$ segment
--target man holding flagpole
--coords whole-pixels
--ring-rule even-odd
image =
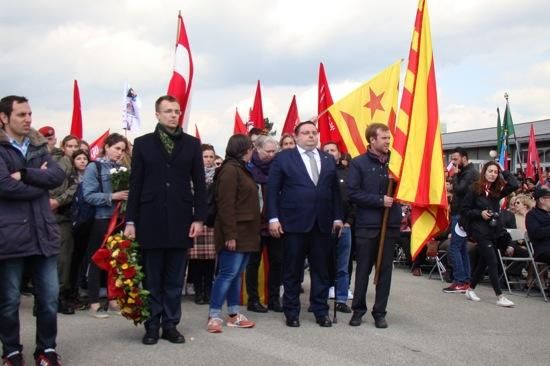
[[[391,284],[394,244],[400,235],[401,207],[387,193],[390,181],[388,170],[389,153],[391,134],[387,125],[380,123],[372,123],[367,127],[365,135],[368,145],[368,151],[352,160],[348,174],[348,192],[350,201],[356,205],[355,227],[356,249],[356,272],[354,294],[352,305],[353,314],[349,323],[352,327],[361,325],[362,318],[367,311],[366,296],[368,286],[369,276],[377,258],[380,237],[385,234],[381,232],[383,212],[386,208],[390,209],[383,247],[383,257],[380,269],[380,275],[376,288],[376,295],[372,313],[377,328],[387,328],[387,323],[385,319]]]

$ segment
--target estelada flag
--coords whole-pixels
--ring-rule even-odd
[[[247,135],[247,129],[242,120],[239,113],[237,107],[235,113],[234,128],[233,133],[234,135],[238,134]]]
[[[420,0],[413,34],[400,109],[391,150],[389,168],[398,181],[395,197],[397,200],[411,205],[411,253],[414,260],[425,243],[446,229],[448,225],[448,205],[445,186],[444,167],[438,110],[436,82],[428,11],[425,0]]]
[[[393,130],[395,123],[395,119],[397,106],[398,90],[400,71],[400,65],[401,61],[397,61],[370,80],[343,98],[333,104],[328,110],[336,124],[349,153],[353,157],[365,153],[367,149],[367,141],[365,137],[365,132],[369,124],[377,122],[386,124]]]
[[[282,132],[282,134],[293,134],[294,132],[295,127],[300,121],[296,99],[296,96],[294,95],[289,108],[285,122]]]
[[[92,161],[96,160],[99,156],[103,148],[105,140],[109,135],[110,134],[110,130],[105,131],[100,137],[90,144],[90,158]]]
[[[181,113],[179,119],[179,123],[183,130],[187,131],[187,122],[189,118],[190,108],[190,99],[193,76],[193,64],[189,42],[181,13],[178,16],[178,28],[175,55],[174,69],[168,88],[167,94],[176,98],[180,105]]]

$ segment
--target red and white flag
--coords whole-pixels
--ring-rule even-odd
[[[104,145],[105,140],[109,135],[111,130],[107,130],[105,133],[100,136],[100,137],[90,144],[90,159],[93,161],[97,159],[100,155],[101,152]]]
[[[346,153],[347,149],[345,143],[342,138],[336,124],[327,109],[333,105],[333,100],[329,89],[328,82],[325,72],[323,63],[320,63],[318,86],[318,126],[321,146],[328,142],[333,142],[337,144],[338,148],[341,153]]]
[[[300,118],[298,112],[297,104],[296,100],[296,96],[294,95],[289,108],[285,122],[282,132],[282,134],[293,134],[294,132],[295,126],[300,122]]]
[[[181,112],[179,123],[185,132],[186,131],[190,112],[190,99],[193,75],[193,65],[191,51],[181,12],[178,16],[178,31],[175,54],[175,60],[173,73],[168,88],[167,94],[173,96],[179,101]]]
[[[257,86],[255,95],[254,104],[251,110],[250,109],[249,120],[253,123],[253,127],[259,128],[261,129],[265,128],[264,116],[263,113],[262,100],[260,82],[258,79]]]
[[[73,98],[73,107],[72,120],[70,134],[79,138],[82,139],[83,133],[82,125],[82,121],[81,104],[78,84],[76,79],[74,81]]]
[[[241,118],[237,108],[236,107],[234,126],[233,134],[236,135],[236,134],[247,135],[247,129]]]

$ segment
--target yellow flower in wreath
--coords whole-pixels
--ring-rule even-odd
[[[124,265],[123,263],[121,267],[123,270],[128,269],[129,265],[127,263],[124,263]]]
[[[122,280],[117,278],[115,282],[115,286],[119,288],[123,287],[124,284]]]

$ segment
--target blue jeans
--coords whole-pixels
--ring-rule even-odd
[[[214,281],[212,288],[209,312],[209,317],[214,318],[221,318],[221,311],[224,301],[227,300],[227,308],[228,314],[235,314],[239,312],[241,285],[241,275],[245,270],[250,254],[246,253],[230,251],[223,249],[218,255],[218,273]]]
[[[37,306],[36,319],[36,351],[39,352],[49,348],[56,348],[58,297],[59,291],[57,265],[57,256],[29,256],[31,257],[16,258],[0,260],[0,337],[3,347],[3,356],[22,349],[20,342],[20,325],[19,316],[20,292],[25,265],[30,271],[35,293],[35,301]]]
[[[455,233],[455,227],[459,219],[459,215],[452,216],[451,229],[451,239],[448,251],[450,260],[453,268],[453,282],[463,284],[470,281],[471,268],[470,265],[470,260],[467,247],[467,237],[461,237]]]
[[[339,303],[344,303],[348,300],[349,278],[348,267],[349,263],[352,241],[351,232],[351,228],[346,226],[342,228],[341,235],[338,241],[336,249],[336,301]]]

